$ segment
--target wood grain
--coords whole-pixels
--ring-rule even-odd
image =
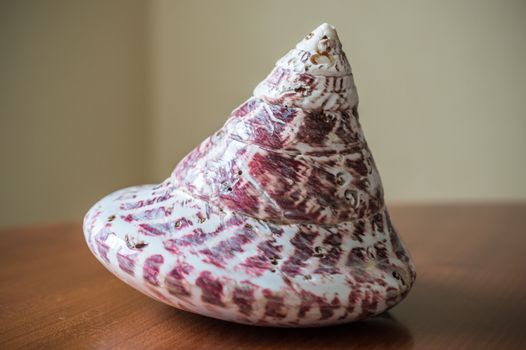
[[[526,204],[488,204],[484,205],[398,206],[392,208],[392,217],[416,263],[418,274],[416,285],[406,300],[389,312],[373,319],[341,326],[316,329],[279,329],[244,326],[211,319],[180,311],[147,298],[121,282],[107,271],[92,257],[83,240],[80,224],[61,224],[38,227],[8,229],[0,232],[0,348],[44,348],[49,349],[104,348],[257,349],[482,349],[526,349],[526,253],[525,249],[526,227]]]

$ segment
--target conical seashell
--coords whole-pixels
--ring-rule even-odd
[[[324,23],[310,34],[280,60],[267,78],[256,87],[253,97],[234,110],[224,127],[200,144],[179,163],[170,177],[161,184],[128,188],[111,194],[97,203],[85,216],[84,231],[89,247],[102,264],[129,285],[158,300],[181,309],[221,319],[250,324],[280,326],[314,326],[347,322],[378,314],[398,303],[409,291],[415,279],[415,269],[391,222],[384,202],[381,181],[359,124],[357,109],[358,99],[351,70],[334,28]]]

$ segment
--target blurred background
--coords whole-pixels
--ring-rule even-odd
[[[270,72],[274,62],[319,24],[327,22],[336,26],[352,66],[360,97],[360,119],[383,180],[389,203],[526,201],[526,2],[521,0],[374,1],[258,1],[78,0],[20,1],[0,0],[0,226],[75,220],[80,221],[89,207],[104,194],[128,185],[159,182],[168,176],[178,161],[205,137],[222,126],[231,110],[248,98],[256,84]]]

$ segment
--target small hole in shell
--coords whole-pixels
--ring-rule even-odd
[[[336,181],[337,185],[343,185],[345,183],[344,174],[342,173],[338,173],[336,176]]]
[[[232,191],[232,187],[226,182],[222,182],[220,186],[220,190],[223,192],[230,192]]]
[[[392,273],[393,277],[401,282],[404,287],[406,285],[405,281],[402,277],[397,271],[393,271]]]
[[[346,190],[344,194],[345,198],[350,204],[352,207],[356,207],[358,202],[358,198],[356,191],[350,190]]]
[[[126,245],[129,249],[141,249],[149,245],[147,244],[149,243],[142,242],[132,243],[129,238],[127,234],[125,237],[125,241]]]
[[[312,276],[310,275],[305,275],[304,278],[306,280],[311,280],[312,278]]]
[[[178,220],[175,222],[175,226],[176,228],[180,228],[182,224],[181,221],[182,220]]]
[[[333,118],[332,116],[325,114],[324,113],[323,120],[324,122],[328,124],[332,122]]]
[[[318,246],[314,247],[314,249],[315,257],[316,255],[320,256],[323,256],[324,254],[323,248],[319,246]]]
[[[134,246],[134,248],[139,249],[141,249],[147,246],[148,246],[148,244],[144,242],[138,242],[140,243],[136,243]]]
[[[116,217],[115,215],[110,215],[107,220],[110,222],[114,221]]]

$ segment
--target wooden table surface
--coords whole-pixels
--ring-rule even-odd
[[[31,348],[54,349],[100,348],[263,349],[461,349],[526,349],[526,204],[486,204],[482,205],[393,206],[391,210],[393,219],[416,263],[418,275],[416,284],[406,300],[386,314],[365,321],[339,326],[314,329],[288,329],[262,328],[233,324],[183,312],[150,299],[122,283],[102,267],[91,254],[84,242],[80,224],[61,224],[0,230],[0,349]]]

